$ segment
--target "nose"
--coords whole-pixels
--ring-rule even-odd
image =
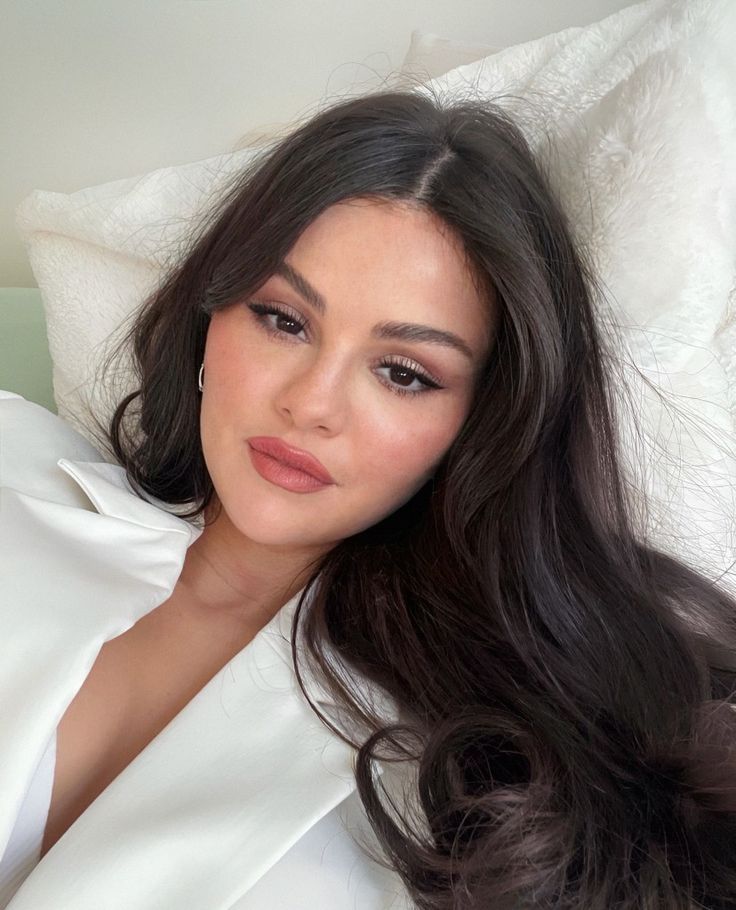
[[[324,355],[316,357],[307,365],[303,364],[289,375],[279,390],[276,404],[279,410],[289,413],[294,424],[303,427],[318,427],[336,432],[342,425],[346,411],[349,388],[346,365],[339,362],[339,358]]]

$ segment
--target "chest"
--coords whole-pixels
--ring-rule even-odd
[[[104,643],[82,687],[68,706],[57,727],[56,759],[50,805],[41,848],[42,858],[76,820],[107,787],[146,747],[193,698],[197,693],[253,636],[254,632],[217,629],[214,623],[208,630],[171,624],[166,610],[145,617],[125,633]]]

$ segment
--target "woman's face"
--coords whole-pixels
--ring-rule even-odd
[[[439,218],[415,207],[355,198],[328,208],[305,229],[285,258],[283,273],[271,276],[253,295],[212,315],[206,340],[201,416],[201,437],[206,465],[228,521],[250,540],[266,545],[322,550],[380,521],[410,499],[431,476],[467,417],[477,372],[490,345],[493,314],[475,289],[458,247]],[[275,437],[318,458],[335,482],[309,493],[285,489],[260,474],[251,459],[249,437]],[[414,324],[453,335],[460,347],[411,337],[407,328],[399,339],[377,331],[388,324]],[[308,299],[319,295],[324,311]]]

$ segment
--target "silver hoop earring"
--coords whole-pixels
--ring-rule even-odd
[[[198,387],[200,392],[204,391],[203,390],[203,379],[204,363],[202,363],[200,367],[198,379]]]

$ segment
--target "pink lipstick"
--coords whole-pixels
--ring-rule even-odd
[[[269,481],[294,492],[312,492],[336,483],[320,462],[308,452],[288,446],[276,437],[252,437],[247,440],[251,460],[258,473]]]

